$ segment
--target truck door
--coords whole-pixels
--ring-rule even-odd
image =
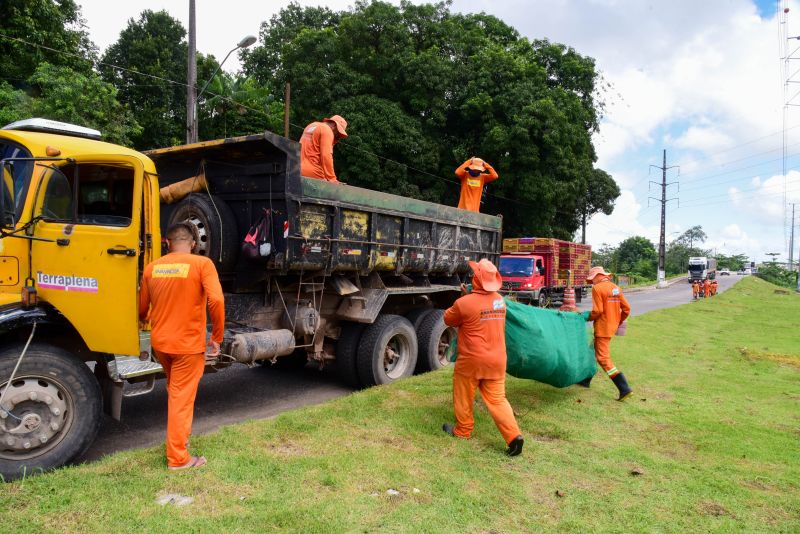
[[[31,241],[31,274],[40,297],[54,306],[71,322],[92,351],[120,354],[139,355],[138,318],[138,259],[141,253],[140,237],[143,178],[143,164],[134,157],[100,155],[80,158],[55,165],[38,164],[41,173],[34,204],[34,216],[40,217],[34,228],[33,235],[49,241]]]

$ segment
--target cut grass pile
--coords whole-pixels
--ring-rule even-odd
[[[539,383],[509,378],[506,390],[527,440],[522,457],[505,458],[503,442],[484,408],[479,403],[474,437],[470,441],[451,438],[439,430],[443,421],[452,421],[450,369],[413,378],[394,385],[367,390],[318,406],[285,413],[274,419],[235,425],[192,440],[193,450],[209,457],[209,464],[200,470],[167,472],[161,447],[120,453],[92,464],[68,468],[2,486],[2,532],[150,532],[525,532],[551,530],[586,532],[663,532],[800,531],[800,367],[800,296],[776,294],[771,284],[749,277],[718,297],[630,319],[627,337],[614,339],[611,352],[636,391],[630,402],[618,403],[612,383],[598,374],[590,390],[574,387],[559,390]],[[186,506],[160,505],[155,499],[171,492],[195,499]]]

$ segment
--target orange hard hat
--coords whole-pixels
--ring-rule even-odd
[[[490,292],[498,291],[502,285],[502,277],[494,264],[487,259],[482,259],[478,262],[470,261],[467,263],[473,272],[473,288]]]
[[[483,172],[485,169],[485,161],[480,158],[472,158],[470,165],[469,164],[468,169],[470,169]]]
[[[611,273],[605,271],[602,266],[593,266],[590,270],[586,277],[586,280],[590,281],[594,279],[597,275],[601,275],[610,276]]]

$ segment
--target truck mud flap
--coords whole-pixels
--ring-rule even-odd
[[[341,319],[368,324],[373,323],[383,306],[388,296],[389,291],[385,289],[362,289],[359,295],[354,295],[347,298],[342,302],[336,312],[336,316]]]

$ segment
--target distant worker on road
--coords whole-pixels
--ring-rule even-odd
[[[602,266],[595,266],[590,269],[586,279],[592,286],[592,298],[593,308],[588,317],[588,321],[594,321],[594,342],[596,361],[615,385],[620,393],[617,400],[623,401],[633,393],[623,373],[619,371],[612,361],[610,351],[611,338],[615,335],[620,325],[626,320],[630,313],[630,307],[620,288],[611,281],[610,273],[606,272]],[[578,384],[589,388],[592,376]]]
[[[500,177],[490,164],[481,159],[476,157],[472,157],[466,161],[455,171],[455,175],[461,180],[461,188],[458,208],[476,212],[480,212],[480,204],[484,186]]]
[[[166,447],[167,464],[170,470],[199,467],[207,463],[204,456],[190,456],[186,446],[192,429],[194,403],[199,383],[205,368],[207,306],[214,328],[209,343],[209,356],[218,356],[223,338],[225,318],[223,294],[214,264],[208,257],[190,254],[195,244],[195,233],[189,223],[182,222],[171,225],[165,234],[170,253],[149,264],[143,272],[140,294],[139,316],[142,321],[149,320],[152,326],[151,345],[166,375],[168,400],[168,413]]]
[[[698,281],[694,280],[691,285],[692,286],[692,290],[693,300],[697,300],[700,291],[700,287]]]
[[[703,283],[703,288],[704,298],[709,298],[711,295],[711,281],[707,278],[706,278]]]
[[[344,118],[338,115],[334,115],[319,122],[314,122],[306,126],[300,140],[301,148],[301,176],[320,179],[336,183],[340,183],[335,174],[333,156],[333,148],[336,143],[349,136],[346,132],[347,122]]]
[[[505,341],[505,323],[506,311],[504,298],[497,293],[503,283],[496,267],[489,261],[484,259],[479,262],[468,262],[473,272],[472,292],[459,298],[444,314],[445,325],[458,328],[457,347],[458,354],[453,373],[453,399],[456,425],[445,423],[442,428],[447,433],[455,437],[470,438],[474,427],[473,409],[476,389],[479,389],[485,405],[508,446],[506,454],[513,456],[521,454],[524,441],[505,393],[505,379],[507,359]]]
[[[717,294],[718,284],[717,280],[715,279],[711,281],[711,292],[712,296],[715,296]]]

